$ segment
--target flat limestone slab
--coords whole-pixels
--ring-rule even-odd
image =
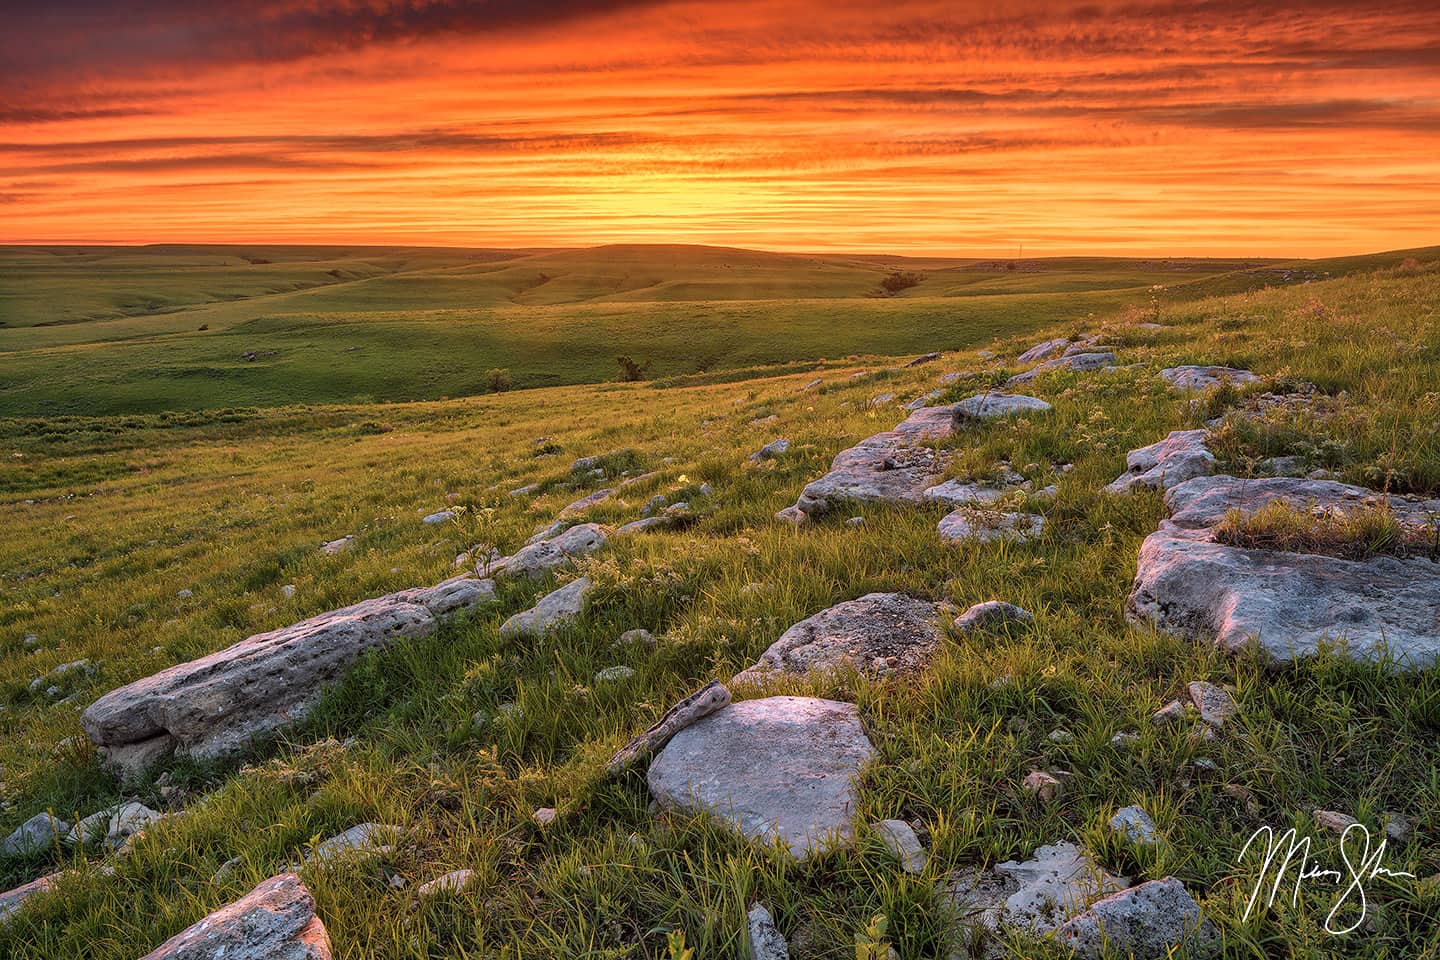
[[[1229,382],[1240,385],[1258,382],[1260,378],[1250,370],[1214,365],[1184,365],[1160,370],[1160,377],[1177,389],[1187,391],[1204,391],[1220,383]]]
[[[706,811],[751,840],[783,844],[791,857],[800,860],[827,849],[852,842],[858,774],[875,753],[852,704],[816,698],[781,696],[735,703],[680,731],[651,764],[647,778],[651,792],[663,808],[689,812]]]
[[[305,716],[328,686],[342,678],[362,655],[402,639],[429,636],[448,618],[493,601],[494,582],[458,576],[435,587],[398,592],[318,615],[285,628],[252,636],[213,654],[169,668],[105,694],[86,710],[80,719],[88,737],[111,762],[132,773],[173,751],[193,757],[218,757],[243,748],[256,737],[269,734]]]
[[[283,874],[263,882],[243,898],[215,911],[144,956],[141,960],[314,960],[331,960],[331,947],[326,929],[316,914],[314,899],[296,874]]]
[[[24,903],[32,897],[50,889],[61,875],[59,872],[37,879],[10,890],[0,893],[0,925],[4,924],[10,917],[19,911]]]
[[[804,675],[810,673],[830,673],[852,669],[872,675],[884,675],[899,671],[912,671],[924,667],[939,649],[941,639],[937,604],[897,593],[873,593],[830,607],[789,627],[761,656],[758,662],[735,676],[732,683],[759,682],[777,674]]]
[[[1002,862],[987,870],[969,870],[952,875],[944,896],[959,926],[994,932],[1016,930],[1039,936],[1048,933],[1083,911],[1095,900],[1124,889],[1129,883],[1126,877],[1110,875],[1072,843],[1062,842],[1036,848],[1030,860]]]
[[[1190,479],[1213,474],[1215,467],[1215,458],[1205,445],[1206,429],[1172,431],[1167,437],[1153,444],[1130,451],[1126,458],[1126,472],[1105,488],[1108,492],[1129,493],[1142,488],[1157,489],[1168,489]]]

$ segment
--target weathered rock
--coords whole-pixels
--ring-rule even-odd
[[[934,603],[895,593],[873,593],[828,608],[791,626],[753,665],[735,676],[734,683],[761,682],[776,674],[832,673],[851,669],[871,675],[885,675],[898,671],[914,671],[928,664],[939,648],[941,633],[937,622],[938,610]]]
[[[795,505],[798,515],[789,510],[781,511],[781,518],[796,522],[826,513],[841,503],[858,502],[922,503],[924,491],[938,481],[950,459],[950,454],[923,444],[926,439],[945,439],[955,430],[954,408],[936,407],[915,412],[893,430],[871,436],[836,456],[828,473],[805,487]]]
[[[1384,814],[1383,829],[1387,838],[1394,843],[1401,844],[1407,843],[1413,834],[1413,825],[1409,819],[1397,813],[1388,812]]]
[[[307,863],[326,865],[333,865],[343,860],[381,855],[389,851],[401,836],[402,832],[398,826],[365,822],[350,828],[319,843],[306,859]]]
[[[29,899],[52,888],[62,874],[58,872],[37,879],[10,890],[0,893],[0,925],[5,924],[22,906]]]
[[[559,516],[563,518],[571,517],[584,512],[613,496],[617,491],[613,488],[605,488],[593,492],[569,504],[561,510]]]
[[[1200,712],[1202,721],[1218,729],[1231,717],[1238,713],[1238,707],[1232,697],[1224,688],[1202,681],[1194,681],[1188,684],[1188,692],[1194,705]]]
[[[749,949],[749,960],[789,960],[788,944],[780,934],[769,911],[763,904],[755,903],[747,914],[747,937]]]
[[[212,913],[144,956],[141,960],[300,960],[331,960],[331,947],[325,927],[316,914],[313,897],[297,875],[283,874],[263,882],[243,898]]]
[[[943,389],[936,389],[928,392],[907,402],[902,408],[909,411],[916,411],[928,407],[930,404],[944,396],[945,392]]]
[[[1033,624],[1035,619],[1032,614],[1019,606],[1002,601],[993,600],[974,604],[955,620],[955,628],[960,632],[965,633],[985,629],[990,629],[1010,623]]]
[[[552,807],[542,807],[535,810],[532,814],[532,820],[537,826],[546,827],[554,823],[558,817],[558,811]]]
[[[1055,371],[1084,372],[1094,371],[1114,362],[1117,358],[1113,352],[1078,352],[1047,360],[1033,368],[1011,377],[1007,382],[1007,386],[1023,385],[1046,373]]]
[[[1031,860],[1002,862],[989,870],[971,870],[952,875],[944,897],[961,927],[994,933],[1017,930],[1034,936],[1049,933],[1099,898],[1124,889],[1129,884],[1126,877],[1110,875],[1069,842],[1036,848]]]
[[[939,359],[941,355],[939,352],[930,352],[915,358],[903,365],[908,368],[916,367]]]
[[[1024,395],[999,392],[986,392],[969,397],[954,405],[957,417],[981,420],[1000,418],[1047,412],[1052,409],[1050,404],[1040,399]]]
[[[1188,391],[1203,391],[1224,382],[1240,385],[1258,382],[1260,378],[1252,371],[1222,366],[1184,365],[1160,370],[1160,376],[1177,389]]]
[[[149,826],[163,819],[164,815],[138,802],[132,801],[116,805],[109,809],[105,839],[105,843],[112,848],[122,847],[131,838],[140,834]]]
[[[1227,650],[1258,649],[1269,661],[1282,662],[1314,654],[1325,645],[1355,660],[1376,661],[1386,657],[1403,669],[1423,668],[1440,660],[1440,635],[1435,614],[1440,607],[1440,581],[1430,560],[1378,556],[1365,561],[1231,546],[1215,542],[1213,528],[1231,509],[1249,513],[1279,499],[1312,509],[1345,511],[1374,501],[1370,491],[1332,482],[1282,478],[1243,480],[1224,476],[1195,479],[1172,488],[1165,497],[1173,515],[1142,543],[1134,584],[1126,606],[1128,617],[1176,635],[1211,640]],[[1429,513],[1431,502],[1391,497],[1390,509],[1402,524],[1420,523]]]
[[[1077,957],[1128,956],[1138,958],[1161,958],[1172,956],[1177,948],[1186,948],[1196,956],[1209,948],[1218,938],[1218,932],[1203,916],[1200,906],[1177,879],[1169,877],[1140,884],[1096,901],[1088,910],[1063,924],[1055,933],[1055,941],[1072,949]]]
[[[790,449],[791,443],[789,439],[781,438],[764,445],[749,456],[749,461],[757,463],[782,456]]]
[[[1017,364],[1029,364],[1060,356],[1071,342],[1069,337],[1057,337],[1032,346],[1017,357]]]
[[[255,635],[216,653],[172,667],[108,693],[93,703],[81,717],[82,726],[103,757],[128,776],[140,771],[172,751],[192,757],[212,758],[230,753],[307,715],[326,687],[345,675],[361,656],[402,639],[433,635],[441,623],[493,600],[494,583],[459,577],[429,588],[397,592],[313,617],[282,629]]]
[[[618,636],[616,643],[622,646],[637,646],[647,650],[654,650],[658,644],[654,635],[648,630],[641,628],[637,628],[625,631]]]
[[[867,402],[866,406],[873,409],[892,402],[896,399],[895,393],[886,392],[873,397]]]
[[[1187,717],[1187,707],[1178,700],[1173,700],[1155,712],[1151,717],[1152,722],[1159,726],[1184,721]]]
[[[938,522],[937,529],[942,539],[952,541],[972,540],[984,543],[1000,541],[1023,542],[1038,538],[1043,531],[1045,523],[1044,517],[1035,514],[981,510],[961,507],[953,511]]]
[[[538,580],[553,571],[573,564],[574,560],[603,548],[608,541],[604,528],[598,524],[588,523],[572,527],[552,538],[522,547],[514,555],[497,560],[489,564],[487,569],[490,576],[498,578],[525,577]]]
[[[0,845],[0,854],[9,855],[30,855],[47,851],[63,839],[71,829],[71,825],[65,821],[57,819],[48,813],[37,813],[19,826]]]
[[[1313,811],[1313,817],[1317,825],[1338,835],[1343,835],[1345,831],[1360,822],[1355,818],[1340,812],[1317,809]]]
[[[898,858],[905,872],[912,874],[923,874],[928,858],[926,852],[910,824],[902,820],[888,819],[873,823],[872,827],[890,852]]]
[[[592,586],[590,579],[582,577],[554,591],[543,598],[533,607],[512,616],[500,627],[499,635],[503,640],[528,636],[539,637],[570,623],[579,618],[583,611],[585,599]]]
[[[335,555],[348,550],[353,546],[354,540],[353,535],[348,535],[344,537],[324,543],[319,548],[321,552],[327,555]]]
[[[1126,460],[1127,471],[1105,489],[1115,493],[1129,493],[1141,488],[1168,489],[1187,480],[1212,474],[1215,468],[1215,458],[1205,445],[1206,430],[1201,429],[1172,431],[1166,438],[1153,444],[1128,452]]]
[[[852,842],[858,773],[875,752],[860,723],[855,705],[816,698],[782,696],[736,703],[714,713],[678,733],[652,763],[647,776],[651,791],[662,807],[689,812],[707,811],[749,839],[782,844],[797,861],[834,845]]]
[[[671,516],[647,516],[624,524],[615,530],[613,536],[620,537],[656,530],[672,528],[675,524],[675,518]]]
[[[417,896],[423,900],[441,894],[452,894],[461,892],[474,883],[479,878],[475,871],[468,869],[460,869],[448,873],[420,885],[416,891]]]
[[[1260,473],[1272,476],[1297,477],[1306,475],[1308,468],[1308,464],[1306,458],[1302,456],[1278,456],[1267,458],[1256,464],[1256,468]]]
[[[617,665],[598,671],[594,677],[594,683],[599,684],[615,683],[629,679],[634,676],[634,669],[624,665]]]
[[[1109,829],[1126,842],[1141,845],[1152,845],[1159,842],[1158,832],[1155,824],[1148,814],[1140,807],[1131,805],[1120,809],[1108,822]]]
[[[426,525],[436,525],[444,523],[454,519],[457,515],[455,511],[451,510],[443,510],[427,515],[422,518],[422,523]]]
[[[1025,791],[1044,803],[1052,802],[1060,798],[1064,792],[1064,786],[1062,781],[1048,772],[1037,770],[1031,770],[1022,781],[1022,786]]]
[[[956,479],[950,479],[924,490],[923,495],[924,501],[952,506],[992,504],[1004,498],[1016,488],[969,482]]]
[[[607,772],[613,775],[624,771],[640,759],[665,745],[679,732],[706,716],[729,705],[732,699],[730,691],[717,680],[712,680],[698,691],[687,696],[671,708],[654,724],[619,750],[608,763]]]
[[[565,531],[571,524],[570,518],[558,518],[548,524],[538,528],[526,542],[524,546],[531,546],[555,538]]]

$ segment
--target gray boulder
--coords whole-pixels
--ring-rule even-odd
[[[673,527],[676,521],[674,516],[649,516],[640,518],[622,525],[615,530],[613,536],[620,537]]]
[[[1161,370],[1159,375],[1172,386],[1183,391],[1204,391],[1221,383],[1228,382],[1238,385],[1259,382],[1260,378],[1250,370],[1210,365],[1184,365]]]
[[[1195,706],[1199,711],[1203,722],[1217,728],[1222,727],[1227,720],[1238,713],[1238,707],[1228,692],[1222,687],[1203,681],[1193,681],[1188,684],[1187,690]]]
[[[769,844],[780,843],[795,860],[803,860],[820,851],[852,842],[859,771],[876,753],[862,727],[854,704],[814,698],[782,696],[736,703],[707,716],[678,733],[651,764],[647,778],[651,792],[662,808],[691,813],[707,812],[749,839]]]
[[[1129,493],[1141,488],[1168,489],[1187,480],[1212,474],[1215,468],[1215,458],[1205,445],[1206,430],[1200,429],[1172,431],[1164,440],[1129,452],[1126,459],[1126,472],[1105,488],[1112,493]]]
[[[585,599],[592,587],[590,579],[582,577],[556,590],[542,598],[535,606],[512,616],[500,627],[499,636],[503,639],[526,637],[541,637],[578,619],[583,612]]]
[[[584,512],[613,496],[616,492],[616,488],[605,488],[593,492],[571,503],[561,510],[559,516],[563,518],[574,516]]]
[[[316,913],[314,898],[296,874],[283,874],[263,882],[243,898],[215,911],[144,956],[141,960],[306,960],[331,960],[331,947],[326,929]]]
[[[1070,344],[1071,340],[1067,337],[1058,337],[1036,344],[1016,357],[1019,364],[1029,364],[1060,356]]]
[[[1024,395],[999,392],[986,392],[971,396],[954,405],[956,417],[980,420],[994,419],[1047,412],[1052,409],[1050,404],[1040,399]]]
[[[1202,955],[1215,945],[1219,933],[1203,916],[1200,906],[1177,879],[1169,877],[1140,884],[1096,901],[1088,910],[1064,923],[1054,934],[1057,942],[1072,949],[1077,957],[1090,958],[1125,956],[1140,958],[1163,958],[1172,956],[1177,949],[1187,950],[1189,955]]]
[[[47,851],[67,835],[71,828],[70,824],[47,813],[37,813],[19,826],[0,844],[0,854],[9,855],[31,855]]]
[[[1109,829],[1126,842],[1138,845],[1152,845],[1159,842],[1158,830],[1152,819],[1141,807],[1131,805],[1120,809],[1108,822]]]
[[[430,588],[401,591],[313,617],[288,627],[252,636],[215,653],[167,669],[107,693],[92,704],[81,717],[82,726],[103,757],[125,775],[135,775],[171,752],[210,759],[232,753],[306,715],[326,688],[344,676],[361,656],[404,639],[431,636],[443,622],[494,601],[494,582],[457,577]]]
[[[1080,352],[1066,355],[1044,361],[1035,367],[1012,377],[1007,382],[1008,386],[1027,384],[1045,373],[1056,371],[1079,372],[1090,372],[1114,363],[1116,357],[1114,353],[1106,352]]]
[[[950,479],[924,490],[922,496],[925,501],[950,506],[993,504],[1008,495],[1015,487],[1000,486]]]
[[[938,522],[937,529],[942,539],[953,542],[970,541],[985,543],[1001,541],[1024,542],[1038,538],[1041,534],[1045,525],[1044,517],[1035,514],[974,509],[962,507],[953,511]]]
[[[608,541],[604,528],[600,524],[588,523],[570,527],[552,538],[524,546],[513,555],[490,562],[486,568],[489,575],[496,578],[519,578],[539,579],[551,572],[573,564],[574,560],[603,548]]]
[[[801,676],[811,673],[833,673],[852,669],[866,674],[882,676],[899,671],[913,671],[926,666],[938,650],[942,636],[937,622],[938,609],[935,603],[896,593],[873,593],[830,607],[789,627],[761,656],[757,662],[734,677],[733,683],[762,682],[778,673]]]
[[[1029,625],[1034,623],[1034,617],[1030,612],[1016,605],[1002,601],[993,600],[974,604],[955,620],[955,627],[959,632],[964,633],[1001,626],[1010,623],[1016,623]]]
[[[306,863],[330,866],[345,860],[380,855],[389,852],[401,837],[402,831],[398,826],[365,822],[350,828],[319,843],[306,859]]]

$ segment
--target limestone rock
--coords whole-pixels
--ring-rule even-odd
[[[399,839],[402,832],[398,826],[365,822],[350,828],[318,844],[307,859],[307,863],[333,865],[347,859],[380,855],[389,851]]]
[[[910,824],[902,820],[888,819],[873,823],[872,827],[885,845],[900,861],[903,869],[908,873],[917,875],[923,873],[928,859],[926,852]]]
[[[306,960],[331,960],[331,947],[325,927],[316,914],[314,899],[296,874],[283,874],[263,882],[243,898],[212,913],[144,956],[141,960]]]
[[[968,482],[955,479],[950,479],[928,488],[921,495],[926,502],[938,503],[953,507],[965,505],[989,505],[1001,500],[1010,493],[1011,489],[1001,486]]]
[[[1024,385],[1046,373],[1056,371],[1081,372],[1090,372],[1114,363],[1116,357],[1114,353],[1106,352],[1085,352],[1067,353],[1065,355],[1047,360],[1029,370],[1011,377],[1007,382],[1007,386]]]
[[[735,676],[733,683],[762,682],[773,674],[833,673],[850,669],[881,676],[898,671],[911,671],[925,666],[938,650],[942,635],[937,622],[938,610],[934,603],[895,593],[872,593],[828,608],[791,626],[753,665]]]
[[[50,889],[62,874],[58,872],[37,879],[10,890],[0,893],[0,925],[5,924],[9,918],[19,911],[23,904],[32,897]]]
[[[782,456],[790,449],[791,443],[789,439],[781,438],[764,445],[748,457],[749,461],[757,463]]]
[[[0,855],[32,855],[48,851],[72,829],[70,824],[43,812],[34,815],[19,826],[0,845]]]
[[[1203,721],[1213,727],[1218,728],[1239,711],[1234,700],[1224,688],[1202,681],[1193,681],[1188,686],[1188,692],[1195,706],[1200,712]]]
[[[624,524],[616,529],[613,535],[619,537],[661,529],[666,529],[674,526],[676,520],[670,516],[647,516]]]
[[[1116,893],[1095,902],[1090,909],[1068,921],[1055,932],[1055,940],[1073,950],[1076,957],[1092,960],[1113,956],[1127,956],[1139,958],[1162,958],[1174,955],[1177,949],[1187,950],[1186,956],[1200,956],[1209,951],[1218,939],[1218,931],[1204,917],[1200,907],[1178,879],[1167,877],[1161,880],[1146,882]]]
[[[629,679],[634,676],[635,670],[622,664],[599,670],[594,677],[594,681],[597,685],[618,682]]]
[[[1052,802],[1060,798],[1064,791],[1064,786],[1061,780],[1047,772],[1038,770],[1031,770],[1023,780],[1022,785],[1026,792],[1034,796],[1043,803]]]
[[[1024,395],[999,392],[986,392],[969,397],[954,405],[957,417],[979,420],[984,420],[1047,412],[1052,409],[1050,404],[1040,399]]]
[[[816,698],[783,696],[735,703],[678,732],[650,766],[647,779],[652,793],[663,808],[690,812],[707,811],[749,839],[783,844],[791,856],[800,861],[833,845],[852,842],[858,774],[876,751],[861,726],[855,705]]]
[[[1190,530],[1217,525],[1232,509],[1248,516],[1272,503],[1280,502],[1301,510],[1308,510],[1321,516],[1345,514],[1360,508],[1371,508],[1381,505],[1382,496],[1376,491],[1335,481],[1285,477],[1261,478],[1243,478],[1222,475],[1191,480],[1168,490],[1165,499],[1172,523]],[[1382,498],[1401,526],[1424,530],[1440,512],[1440,500],[1393,495]]]
[[[1336,834],[1343,835],[1345,831],[1360,822],[1355,818],[1340,812],[1318,809],[1313,811],[1313,817],[1317,825]]]
[[[338,539],[323,543],[320,548],[320,552],[329,555],[335,555],[348,550],[353,546],[354,540],[353,534]]]
[[[478,876],[475,871],[468,869],[460,869],[448,873],[420,885],[416,891],[417,896],[423,900],[439,894],[460,892],[474,883]]]
[[[1141,488],[1168,489],[1187,480],[1212,474],[1215,468],[1215,458],[1205,445],[1206,430],[1201,429],[1172,431],[1166,438],[1153,444],[1128,452],[1126,460],[1127,471],[1105,489],[1115,493],[1129,493]]]
[[[558,811],[552,807],[543,807],[535,810],[532,815],[532,819],[537,826],[546,827],[554,823],[558,817]]]
[[[954,542],[970,540],[985,543],[1000,541],[1023,542],[1038,538],[1043,531],[1045,523],[1044,517],[1034,514],[1013,512],[985,511],[963,507],[955,510],[939,521],[937,529],[942,539]]]
[[[1152,722],[1159,726],[1183,721],[1187,716],[1187,706],[1178,700],[1172,700],[1154,713],[1151,717]]]
[[[1070,344],[1070,339],[1066,337],[1057,337],[1032,346],[1017,357],[1017,363],[1024,365],[1041,361],[1054,357],[1060,356]]]
[[[679,732],[699,720],[729,705],[732,701],[731,693],[725,686],[713,679],[702,688],[684,698],[671,708],[654,724],[619,750],[612,758],[607,766],[607,772],[613,775],[622,772],[644,756],[662,747]]]
[[[1148,814],[1140,807],[1131,805],[1120,809],[1108,822],[1109,829],[1127,842],[1139,845],[1152,845],[1159,842],[1158,832],[1155,824]]]
[[[105,694],[83,712],[81,726],[104,758],[130,776],[173,751],[189,756],[211,758],[230,754],[308,714],[326,687],[343,677],[363,654],[388,647],[398,640],[432,635],[443,622],[493,600],[493,583],[459,576],[430,588],[397,592],[316,616],[288,627],[252,636],[213,654],[169,668]]]
[[[757,903],[750,908],[747,917],[747,937],[749,949],[749,960],[789,960],[788,944],[778,931],[770,913],[764,905]]]
[[[1203,391],[1224,382],[1240,385],[1258,382],[1260,378],[1249,370],[1221,366],[1191,365],[1184,365],[1160,370],[1160,376],[1175,388],[1186,391]]]
[[[577,515],[586,511],[613,496],[617,490],[613,488],[605,488],[593,492],[571,503],[561,510],[559,516],[563,518]]]
[[[1034,617],[1031,613],[1016,605],[1002,601],[993,600],[974,604],[955,620],[955,628],[962,633],[998,627],[1009,623],[1034,624]]]
[[[427,515],[422,518],[422,523],[426,525],[436,525],[445,523],[455,518],[456,512],[452,510],[443,510]]]
[[[500,627],[499,635],[503,640],[528,636],[539,637],[570,623],[579,618],[583,611],[585,599],[592,587],[590,579],[582,577],[548,594],[533,607],[512,616]]]
[[[1048,933],[1101,897],[1124,889],[1128,884],[1127,878],[1108,874],[1070,842],[1036,848],[1031,859],[1023,862],[1007,861],[985,871],[972,870],[953,875],[944,898],[955,913],[955,919],[963,927],[993,932],[1012,930],[1037,935]]]
[[[1259,472],[1273,476],[1298,477],[1306,475],[1308,468],[1308,464],[1304,456],[1278,456],[1267,458],[1259,462],[1256,467]]]
[[[939,352],[929,352],[913,359],[903,365],[907,368],[913,368],[939,359],[941,355]]]
[[[553,571],[570,565],[577,559],[603,548],[608,541],[604,528],[593,522],[572,527],[554,537],[523,547],[511,556],[494,561],[486,568],[489,575],[498,578],[525,577],[538,580]]]

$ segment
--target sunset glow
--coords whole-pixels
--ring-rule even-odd
[[[901,0],[890,4],[790,0],[497,2],[272,0],[240,5],[86,0],[7,14],[0,61],[0,243],[313,242],[555,246],[627,241],[709,243],[778,249],[981,255],[1047,253],[1322,255],[1434,244],[1440,216],[1440,21],[1432,2],[1378,6],[1326,3],[1011,4],[1001,16],[993,4]]]

